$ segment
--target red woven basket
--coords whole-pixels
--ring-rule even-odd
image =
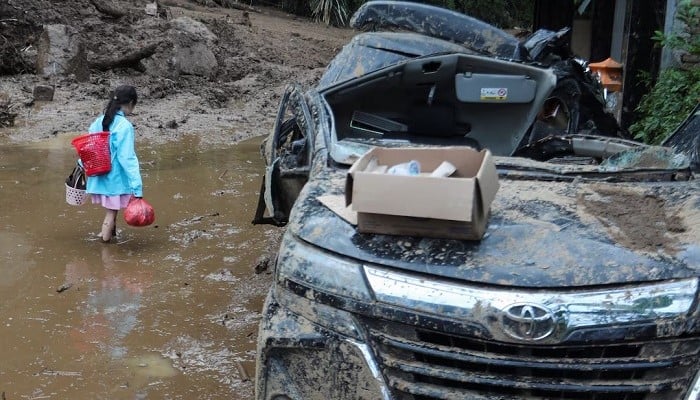
[[[82,162],[86,176],[94,176],[108,173],[111,169],[111,159],[109,139],[111,133],[107,132],[97,132],[79,136],[72,140],[71,143],[77,151],[78,155]]]

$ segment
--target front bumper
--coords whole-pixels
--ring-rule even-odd
[[[259,329],[256,371],[256,400],[302,400],[311,399],[364,400],[391,399],[388,388],[384,382],[379,369],[368,345],[357,339],[340,334],[320,326],[280,305],[276,298],[274,287],[269,293],[264,305],[263,317]]]
[[[370,399],[448,399],[465,398],[511,400],[524,398],[542,400],[552,398],[650,400],[699,400],[700,388],[700,338],[684,337],[646,341],[586,343],[575,345],[553,346],[508,344],[485,338],[456,336],[424,327],[417,320],[409,325],[353,314],[313,300],[314,295],[305,296],[276,286],[270,292],[265,304],[259,334],[256,379],[256,399],[261,400],[296,400],[317,398],[347,400]]]

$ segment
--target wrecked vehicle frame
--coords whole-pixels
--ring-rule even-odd
[[[257,399],[481,399],[696,400],[700,392],[700,307],[698,298],[700,270],[700,195],[687,159],[668,150],[608,136],[561,132],[549,136],[540,133],[563,128],[541,118],[541,110],[558,82],[551,68],[476,53],[453,41],[415,29],[411,32],[369,32],[356,36],[332,62],[318,87],[305,92],[292,84],[283,96],[274,130],[264,144],[267,165],[255,222],[288,225],[275,263],[274,282],[265,303],[259,331],[255,391]],[[342,194],[348,166],[373,145],[388,147],[461,145],[490,149],[495,155],[501,182],[485,237],[479,242],[357,233],[356,228],[320,203],[319,196]],[[469,92],[483,83],[515,80],[521,89],[509,89],[513,97],[499,102],[472,97]],[[392,1],[392,5],[422,16],[433,7]],[[387,2],[370,2],[361,10],[365,15],[386,10]]]

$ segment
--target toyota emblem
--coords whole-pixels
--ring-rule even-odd
[[[508,306],[503,310],[502,317],[502,323],[504,332],[509,336],[516,339],[524,341],[538,341],[546,338],[554,332],[556,325],[553,313],[548,309],[540,305],[525,303],[521,303]]]

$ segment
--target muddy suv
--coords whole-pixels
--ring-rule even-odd
[[[597,132],[594,121],[584,121],[576,132],[571,132],[572,103],[553,100],[559,78],[553,68],[503,55],[510,38],[489,31],[469,17],[415,3],[371,2],[358,11],[352,22],[369,21],[376,28],[399,27],[399,31],[359,33],[334,59],[317,88],[305,92],[291,85],[283,96],[274,131],[263,145],[267,164],[256,222],[287,226],[275,265],[274,282],[265,303],[259,333],[256,379],[256,399],[496,399],[697,400],[700,393],[700,195],[688,158],[663,147],[651,147]],[[501,186],[492,206],[489,226],[481,242],[357,233],[356,228],[320,203],[319,196],[343,194],[348,166],[373,146],[394,147],[457,146],[488,148],[495,156]],[[509,86],[509,95],[494,102],[482,89]]]

